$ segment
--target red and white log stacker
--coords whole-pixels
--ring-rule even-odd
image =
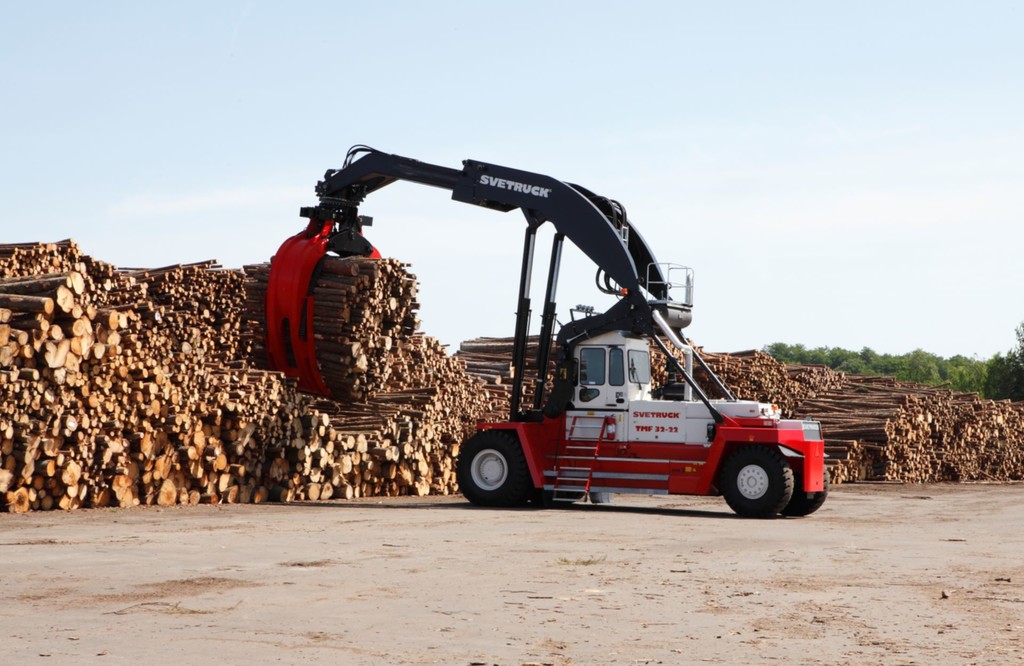
[[[357,212],[366,196],[398,180],[448,189],[454,200],[504,212],[519,209],[525,215],[526,225],[514,337],[512,396],[508,421],[478,424],[476,433],[463,442],[457,463],[458,482],[463,495],[476,506],[510,507],[534,503],[548,506],[585,500],[605,501],[614,493],[721,495],[736,513],[746,517],[805,516],[819,509],[830,489],[819,422],[782,419],[775,405],[736,399],[680,334],[692,319],[692,270],[682,266],[659,263],[618,202],[553,177],[467,159],[460,170],[439,166],[355,145],[340,169],[329,170],[317,185],[318,205],[300,209],[309,225],[284,243],[272,261],[266,308],[269,354],[273,367],[296,377],[304,390],[329,395],[319,373],[311,321],[316,303],[310,287],[321,259],[329,252],[341,256],[380,256],[361,232],[373,220]],[[567,239],[598,265],[598,290],[619,297],[606,312],[578,307],[556,333],[556,291],[563,245]],[[557,367],[551,391],[546,391],[544,373],[537,377],[531,405],[521,404],[531,307],[530,290],[537,230],[547,222],[554,227],[535,368],[547,368],[553,352]],[[650,352],[652,344],[664,354],[674,382],[652,391]],[[725,398],[712,400],[694,377],[698,367]]]

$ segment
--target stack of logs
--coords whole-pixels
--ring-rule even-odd
[[[0,293],[10,306],[0,333],[5,349],[0,355],[2,407],[0,422],[0,502],[12,511],[96,506],[261,500],[268,494],[261,481],[260,447],[251,446],[252,421],[263,418],[263,410],[249,409],[236,385],[244,384],[249,395],[266,395],[260,402],[280,405],[280,380],[269,376],[231,375],[215,361],[218,355],[228,356],[235,326],[221,316],[232,282],[240,286],[240,277],[208,265],[125,272],[84,256],[72,241],[0,248],[4,278],[0,279]],[[267,435],[287,423],[270,422]]]
[[[245,275],[208,262],[157,269],[119,269],[84,255],[72,241],[0,246],[0,508],[18,512],[37,509],[188,503],[249,502],[397,494],[451,493],[456,489],[452,463],[458,443],[482,410],[475,383],[434,339],[411,333],[412,320],[402,316],[403,327],[393,330],[388,380],[372,401],[356,404],[320,401],[297,392],[293,382],[280,374],[253,367],[248,358],[251,337],[244,336]],[[364,293],[368,302],[380,297],[373,278]]]
[[[982,400],[974,393],[962,393],[878,377],[847,376],[842,386],[825,391],[800,403],[798,415],[822,421],[833,477],[838,482],[856,480],[881,480],[913,482],[988,480],[1004,481],[1024,479],[1024,405],[1007,401]]]
[[[784,365],[761,351],[748,351],[729,354],[700,352],[702,357],[738,397],[778,404],[786,417],[815,419],[822,423],[832,480],[836,483],[859,480],[921,482],[1024,479],[1024,404],[981,399],[977,394],[956,392],[882,377],[846,375],[821,365]],[[663,376],[664,360],[659,363],[655,354],[655,376]]]
[[[319,369],[333,399],[312,402],[325,419],[328,442],[333,436],[346,444],[336,465],[329,452],[316,446],[321,434],[299,452],[275,452],[269,468],[270,479],[281,489],[283,500],[324,498],[321,478],[328,478],[324,467],[332,465],[331,486],[342,489],[341,497],[416,494],[449,494],[457,491],[454,464],[459,445],[487,411],[488,400],[478,381],[466,373],[463,364],[450,356],[436,339],[414,332],[417,326],[416,278],[399,261],[324,257],[319,278],[314,284],[313,329]],[[258,366],[267,367],[263,306],[269,272],[269,264],[246,266],[245,305],[243,339],[252,347],[252,358]],[[287,460],[288,456],[299,457],[300,467]]]
[[[456,491],[453,463],[460,442],[478,420],[507,418],[511,387],[511,338],[481,338],[464,343],[454,357],[435,339],[416,333],[416,282],[403,264],[389,261],[330,260],[314,286],[317,356],[337,399],[327,400],[298,393],[293,381],[266,368],[261,329],[266,265],[228,271],[211,262],[150,269],[123,269],[86,256],[72,240],[0,246],[0,508],[11,510],[342,498],[406,494],[446,494]],[[786,415],[822,421],[833,481],[886,480],[914,482],[1024,479],[1024,405],[874,377],[852,377],[821,366],[785,366],[760,351],[702,355],[740,397],[780,404]],[[530,340],[522,405],[532,404],[537,339]],[[666,374],[655,353],[655,378]]]
[[[508,419],[514,378],[513,357],[514,338],[481,337],[461,343],[455,357],[464,363],[466,372],[480,380],[487,397],[487,411],[486,416],[487,420],[502,421]],[[529,336],[527,343],[521,399],[521,407],[532,407],[536,389],[539,336]],[[546,373],[546,390],[550,390],[555,364],[555,347],[553,342]]]
[[[302,420],[306,427],[302,435],[268,452],[268,477],[276,489],[271,498],[284,501],[375,496],[450,494],[457,491],[454,464],[460,444],[483,414],[483,402],[476,384],[434,338],[418,334],[399,341],[392,350],[391,375],[384,389],[363,401],[310,400],[316,417]]]
[[[335,400],[363,400],[384,389],[390,381],[392,352],[399,341],[412,336],[418,326],[415,276],[408,273],[406,264],[391,259],[339,258],[327,255],[320,263],[311,294],[314,300],[313,327],[320,374]],[[253,356],[257,364],[266,367],[264,302],[270,271],[270,263],[246,266],[246,312],[247,337],[254,348]]]

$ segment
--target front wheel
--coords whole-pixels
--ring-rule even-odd
[[[741,517],[765,518],[777,515],[788,505],[793,495],[794,477],[791,467],[777,450],[763,446],[742,446],[729,456],[722,469],[720,477],[720,487],[728,505]]]
[[[457,479],[462,494],[473,504],[482,506],[501,507],[525,505],[531,496],[533,489],[525,456],[518,440],[513,433],[495,430],[479,431],[462,445],[456,467]]]
[[[783,515],[798,517],[810,515],[820,508],[826,500],[830,487],[830,472],[825,468],[824,473],[822,491],[814,493],[810,495],[803,491],[803,482],[802,475],[796,474],[794,478],[795,489],[792,498],[782,511]]]

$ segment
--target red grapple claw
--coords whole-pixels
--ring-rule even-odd
[[[311,288],[311,280],[319,262],[325,256],[333,225],[332,221],[311,221],[306,230],[286,240],[272,259],[265,304],[267,335],[267,351],[271,368],[299,379],[299,389],[329,397],[330,391],[324,382],[318,365],[313,330],[314,299]]]

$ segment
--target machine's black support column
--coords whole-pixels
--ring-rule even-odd
[[[510,404],[510,421],[518,421],[522,420],[520,412],[528,333],[531,310],[530,289],[536,236],[536,232],[539,225],[529,218],[525,236],[519,294],[517,310],[513,351],[513,370],[514,374]]]
[[[545,395],[546,373],[550,356],[552,337],[556,314],[556,298],[562,249],[565,236],[561,233],[556,233],[553,240],[545,296],[545,302],[542,317],[537,364],[538,372],[535,381],[535,391],[533,405],[534,410],[540,410]]]

